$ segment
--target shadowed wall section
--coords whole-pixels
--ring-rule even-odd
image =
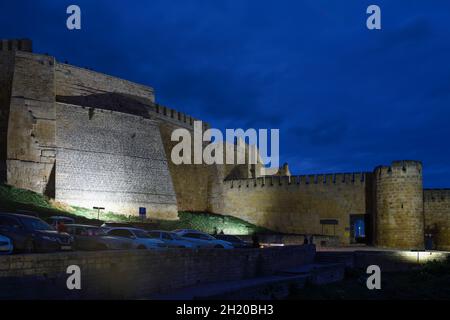
[[[432,233],[434,240],[434,244],[437,248],[445,250],[450,250],[450,189],[424,189],[424,205],[425,227],[425,233]]]

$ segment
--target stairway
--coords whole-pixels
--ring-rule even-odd
[[[304,265],[298,267],[280,270],[273,275],[249,279],[219,282],[199,285],[180,289],[170,292],[162,294],[156,294],[150,297],[151,300],[259,300],[282,299],[287,298],[294,290],[298,290],[302,288],[307,284],[318,285],[322,285],[343,280],[345,267],[343,263],[319,263],[314,264]]]

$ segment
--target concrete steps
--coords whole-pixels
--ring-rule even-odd
[[[315,285],[321,285],[341,281],[344,277],[345,264],[339,263],[332,263],[330,264],[315,264],[303,265],[298,267],[280,270],[274,275],[256,278],[232,281],[210,283],[181,289],[166,293],[153,295],[148,299],[157,300],[217,300],[221,299],[230,300],[256,300],[283,299],[289,296],[292,291],[301,289],[308,283]]]
[[[327,264],[340,263],[345,265],[345,267],[349,268],[353,268],[354,264],[354,253],[352,252],[316,252],[315,261],[316,263],[323,264]]]

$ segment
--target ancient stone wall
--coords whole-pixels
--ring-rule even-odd
[[[450,189],[424,189],[424,205],[425,227],[425,233],[433,233],[433,240],[437,249],[444,250],[450,250]]]
[[[5,182],[6,178],[6,169],[7,147],[7,137],[9,114],[12,81],[14,66],[14,53],[10,51],[4,51],[0,50],[0,182]]]
[[[99,299],[124,299],[149,298],[150,294],[164,292],[173,289],[220,281],[238,280],[273,274],[277,271],[313,263],[315,255],[315,248],[312,244],[279,248],[235,250],[204,249],[198,250],[173,249],[162,252],[144,250],[60,253],[48,254],[0,256],[0,299],[7,299],[68,299]],[[69,265],[76,265],[80,267],[81,275],[81,290],[68,290],[66,283],[68,275],[66,271]]]
[[[224,182],[221,189],[217,191],[218,195],[210,203],[213,212],[232,215],[261,226],[282,232],[308,234],[315,234],[336,235],[340,237],[342,243],[348,243],[350,236],[350,214],[366,214],[366,174],[355,174],[315,175],[308,176],[270,177],[253,179],[231,180]],[[321,225],[321,219],[333,219],[338,220],[338,225]]]
[[[120,93],[142,98],[144,102],[146,100],[150,103],[154,103],[154,92],[152,88],[101,73],[78,67],[66,64],[58,63],[57,62],[55,72],[56,95],[60,97],[81,96],[111,93]]]
[[[11,94],[8,128],[7,159],[7,182],[11,185],[41,193],[53,193],[52,174],[54,166],[55,152],[55,92],[54,73],[55,59],[52,57],[17,51],[15,55],[15,62]]]
[[[131,215],[137,215],[140,207],[146,207],[148,217],[170,219],[177,219],[177,211],[175,195],[167,163],[166,157],[157,125],[154,121],[140,117],[106,110],[89,108],[57,103],[57,134],[56,199],[74,205],[90,208],[94,206],[105,207],[105,210]]]
[[[176,194],[178,207],[180,211],[198,211],[203,212],[208,210],[208,197],[210,188],[216,176],[216,169],[214,165],[196,164],[182,164],[176,165],[171,160],[171,153],[172,147],[178,143],[171,141],[171,133],[179,127],[175,124],[164,122],[160,122],[160,129],[163,143],[167,157],[171,176]]]
[[[391,166],[382,166],[375,168],[374,175],[376,198],[376,242],[378,246],[385,247],[408,249],[423,249],[424,245],[424,223],[423,200],[422,173],[422,163],[415,161],[394,161]]]

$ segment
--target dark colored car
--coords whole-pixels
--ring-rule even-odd
[[[72,218],[63,216],[53,216],[48,219],[49,224],[55,228],[55,230],[58,224],[59,223],[63,223],[64,225],[69,224],[74,224],[75,222],[76,221]]]
[[[252,246],[252,244],[244,241],[238,237],[233,235],[229,235],[219,234],[218,235],[214,235],[215,238],[221,240],[226,241],[232,244],[234,248],[251,248]]]
[[[55,230],[46,222],[38,218],[31,216],[8,213],[0,213],[0,234],[6,236],[12,240],[15,252],[50,252],[64,250],[72,250],[73,241],[73,237],[66,233],[59,233]]]
[[[102,228],[106,230],[108,229],[122,227],[130,228],[134,228],[134,226],[133,225],[129,223],[113,222],[104,222],[101,226]]]
[[[86,250],[90,251],[95,250],[110,250],[131,249],[132,247],[130,243],[118,237],[111,236],[107,235],[103,229],[99,227],[89,225],[73,224],[67,224],[66,227],[67,232],[74,237],[74,248],[77,250]]]

